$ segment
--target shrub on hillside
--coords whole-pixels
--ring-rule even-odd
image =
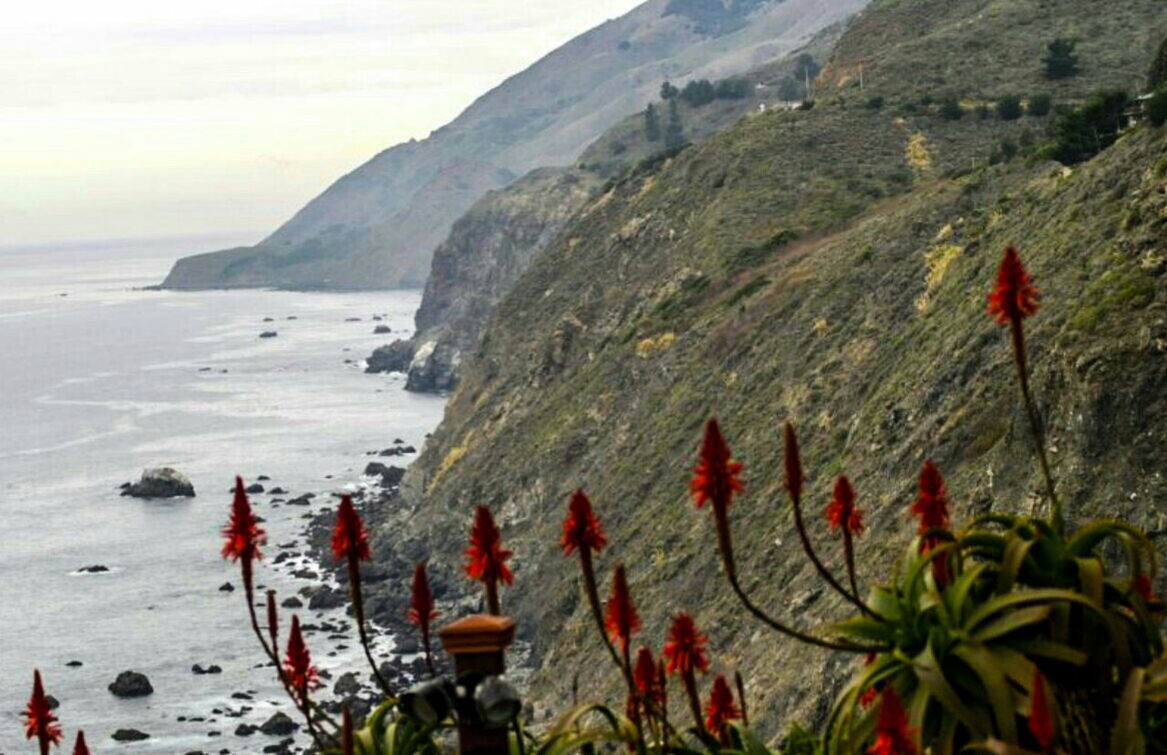
[[[1012,95],[1001,96],[996,102],[995,108],[998,119],[1007,121],[1016,120],[1022,116],[1023,111],[1020,97]]]
[[[1047,150],[1048,156],[1065,164],[1073,164],[1087,160],[1113,144],[1126,119],[1125,111],[1130,101],[1129,95],[1121,90],[1106,90],[1096,94],[1082,107],[1062,113],[1057,120],[1055,141]]]
[[[1045,75],[1047,79],[1054,80],[1067,78],[1075,76],[1079,71],[1078,59],[1075,53],[1076,44],[1074,40],[1063,38],[1056,38],[1047,45],[1047,52],[1043,59]]]
[[[945,97],[940,106],[940,114],[946,120],[954,121],[962,118],[964,114],[964,110],[960,104],[959,99],[955,96]]]
[[[1043,117],[1049,114],[1052,110],[1052,97],[1047,94],[1038,94],[1030,98],[1027,105],[1026,110],[1027,115],[1034,117]]]

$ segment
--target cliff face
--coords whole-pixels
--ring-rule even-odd
[[[658,647],[670,614],[688,609],[709,634],[715,666],[745,672],[753,720],[770,736],[792,718],[819,725],[838,682],[854,670],[846,659],[776,640],[739,611],[724,585],[708,514],[694,511],[685,486],[706,416],[715,411],[745,472],[746,490],[731,511],[744,585],[760,604],[804,627],[842,615],[798,549],[782,494],[779,423],[790,417],[801,431],[810,509],[826,503],[834,476],[845,470],[856,485],[869,529],[857,546],[865,582],[912,537],[908,506],[922,459],[934,458],[946,476],[958,522],[984,510],[1041,510],[1043,502],[1013,378],[1007,336],[984,315],[985,295],[1005,244],[1018,244],[1042,294],[1042,311],[1028,322],[1034,387],[1048,429],[1055,475],[1073,520],[1099,515],[1125,517],[1163,538],[1167,434],[1167,137],[1141,125],[1096,158],[1071,169],[1034,158],[1001,159],[1001,144],[1044,140],[1048,121],[979,119],[972,106],[1009,92],[1054,92],[1058,101],[1079,100],[1102,83],[1137,87],[1167,24],[1163,6],[1152,0],[1128,2],[1104,15],[1088,0],[1062,2],[878,0],[841,39],[812,110],[751,116],[661,165],[633,173],[590,202],[538,256],[499,305],[448,406],[445,419],[406,478],[403,500],[375,530],[377,555],[400,575],[387,590],[404,591],[411,559],[426,556],[450,611],[463,611],[474,592],[457,574],[473,504],[490,504],[515,555],[516,585],[503,596],[504,608],[518,617],[533,669],[529,694],[538,711],[562,708],[578,675],[581,698],[618,689],[579,597],[575,566],[558,549],[559,528],[571,490],[580,485],[590,493],[610,539],[599,569],[624,561],[645,628],[638,641]],[[1078,35],[1083,74],[1067,82],[1046,83],[1039,62],[1046,40]],[[874,50],[883,51],[879,71],[906,71],[910,60],[934,63],[905,90],[904,79],[866,71],[863,92],[847,70]],[[960,120],[947,120],[919,95],[962,97],[968,112]],[[953,54],[991,39],[1003,68]],[[811,534],[840,567],[825,527],[816,517]]]
[[[720,77],[781,56],[829,25],[864,7],[866,0],[759,0],[720,7],[716,4],[652,0],[581,35],[478,99],[451,123],[422,140],[390,147],[336,182],[266,239],[252,248],[227,250],[180,260],[162,285],[168,288],[263,287],[356,289],[422,286],[433,250],[446,236],[452,223],[488,190],[499,187],[537,167],[567,165],[604,130],[651,99],[665,78]]]
[[[557,236],[567,222],[601,184],[595,174],[573,169],[546,168],[534,171],[507,188],[491,192],[456,222],[447,239],[436,249],[422,302],[415,319],[417,333],[410,344],[407,389],[418,391],[447,391],[455,385],[460,362],[477,348],[482,330],[495,306],[526,268],[532,258]]]

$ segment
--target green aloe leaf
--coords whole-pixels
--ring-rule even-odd
[[[984,688],[996,725],[998,735],[1006,742],[1016,742],[1017,738],[1013,694],[1006,677],[1005,672],[991,653],[980,643],[962,643],[954,649],[953,654],[967,664],[978,676]]]
[[[1135,669],[1128,677],[1120,700],[1115,722],[1111,735],[1109,755],[1130,755],[1134,753],[1141,753],[1145,749],[1142,745],[1138,722],[1138,706],[1144,673],[1144,669]]]
[[[955,717],[976,735],[987,736],[991,731],[991,725],[984,713],[965,704],[946,679],[940,664],[935,656],[930,643],[913,661],[913,668],[920,683],[926,686],[929,692],[949,714]]]
[[[1050,615],[1051,607],[1039,605],[1022,608],[1008,613],[999,619],[986,623],[982,627],[972,634],[972,638],[980,642],[985,643],[1009,633],[1030,625],[1043,621]]]

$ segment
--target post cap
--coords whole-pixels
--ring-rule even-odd
[[[500,652],[510,645],[514,637],[516,624],[512,617],[477,614],[461,618],[440,628],[438,632],[443,646],[447,653],[453,655],[473,653],[485,653]]]

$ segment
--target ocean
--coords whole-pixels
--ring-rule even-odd
[[[312,508],[272,507],[268,493],[251,497],[269,532],[269,556],[277,544],[299,539],[304,513],[336,505],[326,493],[370,484],[361,474],[370,451],[387,448],[398,438],[418,448],[441,418],[443,399],[406,393],[401,375],[364,375],[362,359],[376,346],[409,334],[421,292],[309,293],[266,291],[152,292],[177,256],[247,242],[231,237],[158,239],[0,249],[0,754],[34,751],[24,739],[22,712],[38,667],[58,709],[69,752],[76,729],[83,728],[94,752],[259,752],[278,737],[233,735],[238,723],[262,724],[276,709],[293,714],[270,669],[255,668],[263,659],[249,630],[242,591],[221,592],[220,584],[238,581],[237,568],[219,557],[220,529],[227,519],[234,474],[252,482],[262,473],[291,494],[318,493]],[[118,486],[154,466],[172,466],[192,478],[196,497],[145,501],[121,496]],[[351,649],[338,651],[321,636],[307,638],[318,666],[337,674],[349,668],[367,674]],[[308,582],[290,577],[291,567],[311,567],[303,557],[275,569],[268,559],[256,579],[288,598]],[[128,668],[148,675],[155,693],[145,698],[118,699],[106,687]],[[151,738],[123,745],[109,738],[119,728],[138,728]],[[222,674],[194,675],[194,664],[221,666]],[[238,719],[211,712],[244,707],[253,709]],[[77,570],[100,563],[110,571],[90,575]],[[373,335],[377,324],[390,326],[391,335]],[[410,456],[379,461],[408,463]],[[254,699],[230,699],[238,691]]]

